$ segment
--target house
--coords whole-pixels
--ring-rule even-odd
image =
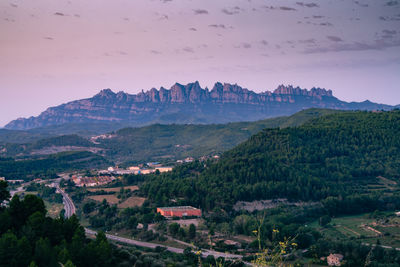
[[[163,207],[157,208],[157,212],[161,214],[162,216],[167,217],[177,217],[192,216],[201,217],[201,210],[190,206],[178,206],[174,207]]]
[[[330,254],[327,258],[327,262],[329,266],[341,266],[341,261],[342,261],[344,256],[340,254]]]
[[[173,168],[171,167],[159,167],[155,168],[156,171],[157,169],[160,173],[172,171]]]

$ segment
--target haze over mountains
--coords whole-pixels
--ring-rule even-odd
[[[307,108],[323,108],[347,110],[390,110],[395,106],[373,103],[369,101],[359,102],[344,102],[333,96],[333,91],[320,88],[304,89],[297,87],[281,85],[272,92],[268,91],[261,93],[257,93],[235,84],[221,83],[217,82],[211,90],[202,88],[197,81],[186,85],[176,83],[169,90],[162,87],[158,90],[154,88],[148,91],[135,94],[130,94],[123,92],[114,93],[111,89],[104,89],[91,98],[78,100],[57,106],[49,108],[36,117],[22,118],[12,121],[5,126],[6,129],[20,130],[71,123],[89,123],[110,122],[133,126],[139,126],[154,123],[202,124],[236,122],[241,121],[253,121],[277,116],[290,115]]]

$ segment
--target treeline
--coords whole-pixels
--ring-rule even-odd
[[[77,152],[63,152],[51,155],[44,158],[38,159],[15,160],[11,158],[0,158],[0,176],[6,177],[8,179],[20,179],[27,180],[40,177],[43,178],[52,178],[57,177],[55,173],[69,170],[90,168],[94,168],[108,165],[110,163],[102,157],[93,153],[85,151],[81,151]]]
[[[332,197],[343,198],[354,194],[370,195],[371,191],[367,185],[379,183],[377,176],[383,176],[390,179],[400,179],[400,111],[374,113],[370,112],[344,112],[316,119],[302,126],[282,129],[266,129],[235,148],[225,153],[217,163],[205,162],[187,165],[202,171],[181,170],[188,167],[179,167],[171,173],[152,175],[141,187],[142,192],[158,205],[166,205],[173,199],[205,209],[211,210],[215,207],[231,208],[236,201],[250,201],[262,199],[285,198],[292,200],[317,201]]]
[[[108,266],[121,261],[114,252],[114,248],[111,247],[103,233],[98,234],[95,240],[87,240],[83,227],[79,225],[78,219],[74,216],[68,219],[61,218],[55,219],[46,216],[47,211],[43,202],[40,198],[34,195],[27,195],[21,200],[16,194],[9,203],[9,207],[0,209],[0,266],[59,266],[59,262],[67,266]]]
[[[144,267],[167,266],[199,266],[199,256],[195,255],[190,249],[186,249],[184,254],[177,254],[166,251],[163,247],[158,247],[154,250],[134,247],[123,248],[109,243],[104,233],[100,231],[93,240],[86,237],[84,228],[80,225],[77,217],[73,216],[68,219],[62,217],[55,219],[46,216],[47,211],[43,202],[40,198],[34,195],[26,195],[22,200],[16,195],[10,201],[8,207],[0,206],[0,267],[11,267],[29,266],[53,267],[63,266],[68,267],[81,267],[92,266],[96,267],[107,266],[131,266]],[[0,203],[10,198],[6,182],[0,180]],[[202,260],[202,266],[210,266],[216,264],[216,260],[212,256]],[[242,262],[234,263],[218,259],[222,266],[244,266]]]
[[[38,150],[49,147],[56,146],[69,146],[86,147],[90,147],[95,145],[89,141],[89,140],[83,137],[76,135],[75,133],[71,135],[63,135],[45,138],[34,141],[30,143],[5,143],[0,145],[0,149],[4,149],[3,154],[14,157],[20,155],[29,155],[36,150]],[[28,133],[25,134],[29,135]],[[1,140],[1,133],[0,138]]]
[[[26,188],[27,193],[28,192],[34,192],[36,191],[39,197],[50,202],[57,203],[63,203],[63,198],[61,194],[57,193],[56,192],[56,188],[54,187],[50,187],[43,184],[37,183],[30,183]]]

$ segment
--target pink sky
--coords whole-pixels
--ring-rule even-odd
[[[82,98],[90,97],[104,88],[133,93],[163,86],[168,88],[176,82],[186,83],[198,80],[203,87],[211,87],[216,81],[236,83],[257,92],[274,89],[280,84],[291,84],[305,88],[316,86],[332,89],[335,96],[347,101],[371,101],[389,104],[400,104],[400,1],[352,0],[309,1],[263,0],[111,0],[71,1],[57,0],[26,0],[14,1],[2,0],[0,4],[0,65],[1,99],[0,126],[18,117],[37,115],[48,107]]]

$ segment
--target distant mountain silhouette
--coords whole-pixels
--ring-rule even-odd
[[[268,91],[260,93],[253,92],[236,84],[216,83],[211,90],[201,88],[197,81],[186,85],[176,83],[169,90],[162,87],[158,90],[154,88],[146,92],[143,91],[137,94],[130,94],[123,92],[114,93],[111,89],[104,89],[91,98],[74,101],[54,107],[49,108],[36,117],[20,118],[7,124],[5,128],[19,130],[70,123],[101,122],[114,122],[134,126],[138,126],[153,123],[194,123],[198,124],[221,123],[244,121],[252,121],[284,115],[290,115],[307,108],[321,108],[351,110],[387,110],[395,108],[394,106],[373,103],[369,101],[348,103],[340,100],[333,96],[332,91],[319,88],[308,90],[297,87],[282,85],[272,92]]]

